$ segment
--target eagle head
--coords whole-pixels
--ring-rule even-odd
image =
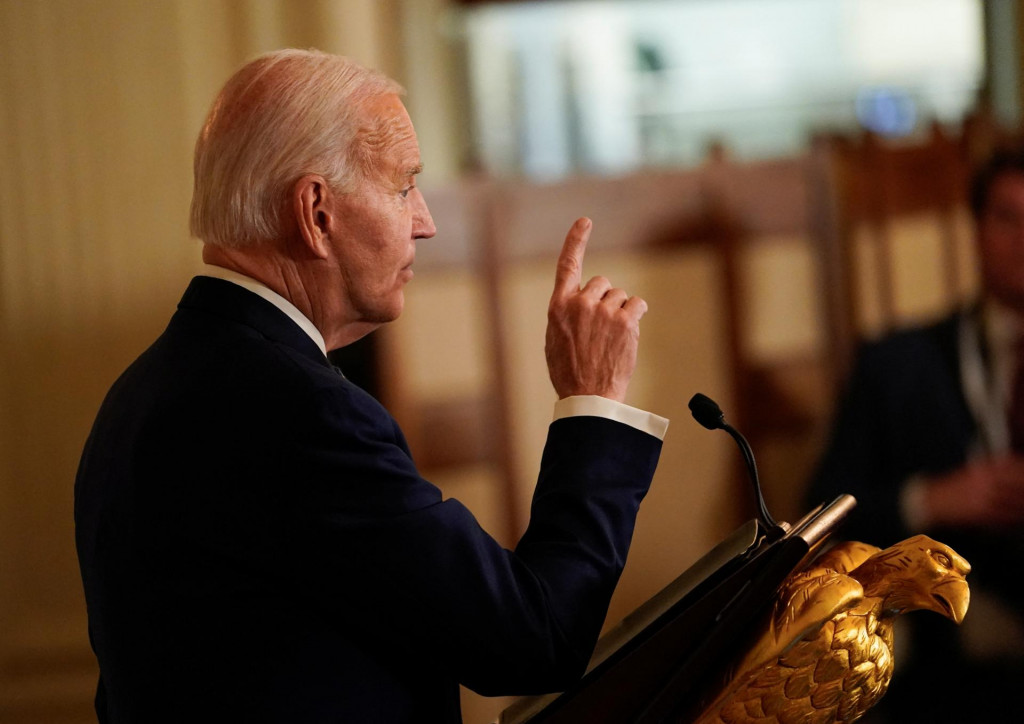
[[[969,605],[969,589],[965,577],[970,571],[970,564],[949,547],[924,535],[916,535],[873,555],[850,573],[864,588],[865,598],[881,599],[881,616],[892,616],[913,610],[931,610],[943,615],[957,623],[961,623]]]

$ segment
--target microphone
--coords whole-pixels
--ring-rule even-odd
[[[689,402],[688,406],[695,420],[708,430],[722,429],[729,433],[736,442],[744,456],[750,478],[752,482],[759,509],[759,516],[762,523],[769,528],[779,528],[780,526],[769,513],[762,492],[752,449],[747,441],[738,431],[725,421],[724,414],[718,404],[704,394],[696,393]]]

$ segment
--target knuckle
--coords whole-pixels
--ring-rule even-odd
[[[578,260],[572,256],[564,256],[559,259],[557,266],[560,273],[564,275],[572,275],[576,273],[579,268]]]

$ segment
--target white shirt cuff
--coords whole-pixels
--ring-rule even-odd
[[[601,417],[617,421],[663,440],[670,420],[648,412],[607,398],[594,395],[585,396],[573,396],[561,399],[555,403],[554,420],[578,416],[588,416]]]

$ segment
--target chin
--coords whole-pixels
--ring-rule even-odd
[[[404,308],[404,296],[399,294],[397,298],[390,300],[385,304],[376,305],[372,308],[365,309],[363,315],[363,320],[369,322],[376,324],[385,324],[397,320],[400,316]]]

